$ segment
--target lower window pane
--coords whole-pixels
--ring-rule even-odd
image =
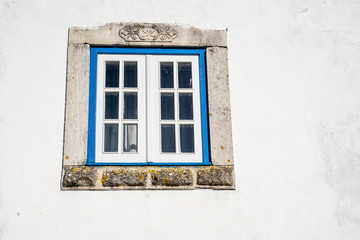
[[[186,153],[193,153],[194,151],[194,129],[193,125],[180,125],[180,140],[181,152]]]
[[[175,133],[175,125],[161,125],[161,143],[162,151],[163,153],[176,152]]]
[[[137,130],[137,125],[135,124],[124,124],[123,127],[123,152],[137,152],[138,150]]]
[[[105,124],[104,137],[104,152],[118,152],[118,124]]]

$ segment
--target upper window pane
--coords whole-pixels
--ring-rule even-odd
[[[106,76],[105,87],[119,87],[119,62],[106,62]]]
[[[173,62],[161,62],[160,65],[160,72],[161,84],[161,88],[174,88],[174,84],[173,67]]]
[[[179,88],[192,88],[192,77],[191,62],[187,63],[186,62],[184,63],[178,63],[178,80]]]
[[[137,86],[137,62],[124,62],[124,87],[132,87],[136,88]]]

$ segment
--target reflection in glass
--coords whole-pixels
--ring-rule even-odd
[[[106,76],[105,87],[119,87],[119,62],[106,62]]]
[[[138,150],[137,130],[137,124],[124,124],[123,127],[123,152],[137,152]]]
[[[163,153],[176,152],[175,137],[175,125],[161,125],[161,148]]]
[[[178,80],[179,88],[192,88],[192,77],[191,66],[191,62],[187,63],[178,63]]]
[[[193,125],[180,125],[180,146],[181,150],[179,150],[183,153],[193,153],[194,151],[194,130]]]
[[[118,152],[118,124],[105,124],[104,137],[104,152]]]
[[[161,62],[160,64],[160,68],[161,88],[172,88],[174,87],[173,74],[173,62]]]
[[[124,93],[124,107],[123,118],[126,119],[136,119],[138,118],[137,99],[137,93]]]
[[[118,119],[119,105],[119,93],[105,93],[105,119]]]
[[[172,120],[175,118],[174,115],[174,94],[172,93],[162,93],[161,96],[161,119],[164,120]]]
[[[137,62],[124,62],[124,87],[137,87]]]
[[[192,93],[180,93],[179,96],[179,110],[180,120],[192,120],[193,118],[193,106]]]

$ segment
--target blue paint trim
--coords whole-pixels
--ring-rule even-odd
[[[200,163],[150,163],[147,165],[152,166],[206,166],[211,165],[211,163],[207,163],[204,162]]]
[[[193,49],[149,48],[106,48],[92,47],[90,55],[90,75],[89,98],[89,118],[88,141],[88,150],[87,165],[101,166],[102,165],[120,165],[124,166],[139,165],[162,166],[202,166],[211,165],[210,158],[209,144],[207,96],[206,66],[205,59],[205,49]],[[162,55],[199,55],[200,83],[201,110],[202,132],[203,158],[203,163],[151,163],[153,162],[145,163],[95,163],[96,121],[96,104],[97,70],[97,60],[98,54],[138,54],[145,55],[143,54]]]
[[[89,112],[88,135],[88,147],[87,164],[91,165],[89,164],[95,163],[95,151],[96,129],[96,108],[97,76],[97,57],[98,53],[96,48],[91,48],[90,57],[90,71],[89,94]]]
[[[149,164],[147,163],[108,163],[110,162],[99,163],[93,162],[89,163],[88,161],[87,165],[96,166],[116,166],[114,165],[119,166],[146,166]]]
[[[164,55],[199,55],[206,50],[202,49],[177,49],[157,48],[91,48],[93,49],[97,49],[98,54],[143,54]]]
[[[205,50],[201,50],[200,57],[199,55],[200,81],[200,88],[201,110],[202,132],[203,155],[203,160],[204,164],[210,164],[209,147],[208,125],[208,112],[207,105],[208,107],[207,100],[207,90],[206,73],[205,54]]]

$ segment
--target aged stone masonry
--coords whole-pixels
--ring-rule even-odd
[[[158,23],[110,23],[102,26],[87,28],[69,27],[67,70],[63,164],[61,183],[61,190],[129,190],[196,189],[217,189],[230,190],[235,189],[230,99],[228,65],[227,30],[209,30]],[[129,47],[196,48],[206,48],[206,68],[208,96],[210,152],[212,166],[151,167],[147,166],[129,167],[105,166],[91,167],[87,166],[89,90],[90,56],[91,46],[106,46]]]
[[[66,166],[63,173],[62,190],[126,190],[130,189],[147,190],[151,190],[162,189],[166,190],[187,189],[204,189],[208,188],[222,190],[230,190],[235,189],[234,180],[234,171],[233,167],[225,166],[188,167],[99,167],[77,166]]]

